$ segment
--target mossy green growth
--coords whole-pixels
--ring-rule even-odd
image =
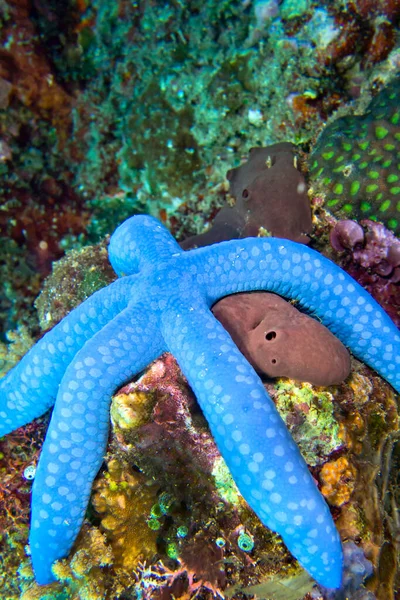
[[[400,118],[397,99],[400,93],[400,77],[397,77],[371,101],[364,115],[350,115],[339,118],[328,125],[321,134],[309,158],[311,183],[316,192],[324,196],[327,208],[338,218],[370,219],[382,222],[396,233],[400,234],[400,211],[397,203],[388,201],[391,197],[400,195],[400,186],[396,185],[400,176]]]
[[[219,496],[224,500],[233,505],[238,505],[240,496],[238,489],[223,458],[219,456],[214,463],[212,473]]]
[[[305,382],[301,383],[288,380],[281,380],[275,385],[276,393],[275,401],[278,410],[290,430],[293,437],[300,448],[302,455],[311,467],[322,463],[330,453],[341,445],[341,441],[339,437],[339,425],[335,419],[333,411],[334,396],[330,393]]]
[[[310,8],[310,0],[284,0],[280,8],[280,15],[283,19],[288,20],[299,18],[305,15]]]

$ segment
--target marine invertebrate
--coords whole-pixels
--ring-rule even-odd
[[[381,221],[390,229],[398,233],[400,232],[400,142],[400,114],[397,100],[400,88],[400,78],[397,77],[373,99],[362,116],[351,115],[339,118],[329,124],[322,132],[309,158],[311,180],[316,189],[325,195],[325,206],[337,216],[343,218],[351,216],[358,219],[367,218]]]
[[[30,541],[33,564],[38,581],[44,583],[52,580],[51,562],[67,554],[81,526],[93,480],[101,464],[107,441],[110,397],[113,391],[167,349],[176,357],[202,408],[217,444],[242,494],[265,525],[280,533],[288,548],[317,581],[328,587],[339,587],[341,578],[342,556],[340,540],[327,506],[308,471],[305,463],[256,373],[209,310],[220,297],[240,291],[267,289],[295,300],[312,311],[358,356],[399,389],[400,338],[396,327],[371,296],[341,269],[314,251],[293,242],[273,238],[236,240],[184,253],[169,233],[157,220],[147,216],[136,216],[124,222],[112,235],[109,250],[110,260],[117,275],[127,275],[94,294],[43,337],[10,373],[0,381],[2,435],[35,418],[56,401],[34,482]],[[29,403],[25,395],[29,388]]]
[[[230,183],[230,192],[236,201],[234,205],[223,207],[215,218],[211,227],[207,232],[187,239],[182,244],[183,248],[188,249],[238,237],[257,236],[261,227],[274,236],[308,244],[308,235],[312,228],[310,203],[308,199],[306,182],[303,175],[296,167],[295,146],[290,143],[284,142],[264,147],[251,148],[247,162],[236,168],[229,170],[226,176]]]
[[[296,168],[297,160],[294,146],[290,143],[284,142],[266,147],[255,147],[250,149],[248,161],[237,168],[232,169],[227,172],[227,178],[230,183],[230,192],[234,196],[236,203],[233,209],[225,209],[227,214],[229,210],[234,210],[241,214],[244,222],[241,234],[244,237],[258,234],[261,226],[274,236],[281,237],[308,244],[308,234],[312,228],[310,204],[308,199],[306,182],[301,172]]]
[[[343,381],[350,373],[350,360],[349,353],[340,341],[325,327],[321,323],[299,311],[292,305],[279,296],[262,292],[254,292],[250,294],[237,294],[223,298],[212,307],[213,313],[228,331],[239,349],[256,370],[271,377],[282,376],[326,386]]]

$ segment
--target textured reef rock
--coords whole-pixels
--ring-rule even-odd
[[[53,264],[52,273],[45,281],[40,294],[35,303],[37,309],[40,326],[43,331],[50,329],[79,304],[99,289],[115,280],[116,276],[109,262],[105,243],[101,243],[95,246],[89,246],[79,250],[72,250],[64,257]]]
[[[400,87],[400,78],[397,77],[375,97],[369,105],[364,115],[345,116],[332,121],[322,132],[309,158],[311,181],[316,191],[324,194],[326,207],[339,217],[370,218],[381,221],[390,229],[397,233],[400,233],[400,171],[399,167],[400,149],[400,113],[398,109],[398,98]]]
[[[169,3],[152,2],[141,4],[103,0],[53,3],[48,0],[3,0],[0,4],[0,192],[6,209],[0,212],[0,227],[9,237],[7,244],[2,237],[0,323],[2,334],[22,321],[35,330],[32,302],[52,261],[62,256],[65,250],[98,239],[134,212],[145,210],[165,220],[180,237],[202,232],[227,199],[222,175],[230,167],[238,165],[249,148],[287,140],[307,144],[328,116],[348,100],[349,88],[360,88],[360,71],[367,92],[383,83],[397,67],[396,50],[374,72],[370,66],[385,58],[393,43],[398,9],[396,1],[377,3],[371,15],[367,13],[372,2],[362,1],[322,3],[317,9],[311,2],[219,2],[215,0]]]
[[[2,209],[0,213],[1,246],[0,261],[1,298],[0,305],[0,334],[23,322],[34,330],[33,299],[38,294],[40,283],[50,270],[51,262],[63,255],[66,246],[86,229],[88,215],[78,192],[71,186],[72,172],[61,154],[71,130],[73,97],[54,72],[54,65],[42,43],[36,15],[36,4],[43,10],[45,3],[36,3],[30,0],[5,0],[0,3],[0,190]]]

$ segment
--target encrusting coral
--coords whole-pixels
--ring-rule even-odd
[[[335,398],[333,393],[325,388],[321,389],[306,383],[296,383],[289,380],[279,380],[276,384],[267,386],[273,397],[278,410],[283,417],[302,453],[308,465],[313,467],[324,463],[327,457],[342,447],[342,439],[340,433],[340,425],[334,410],[334,404]]]
[[[63,588],[62,596],[57,583],[42,589],[31,584],[25,598],[57,599],[117,597],[132,594],[155,600],[174,597],[178,599],[224,597],[241,598],[242,593],[274,598],[287,580],[297,586],[298,570],[278,538],[265,529],[243,501],[218,450],[191,391],[176,362],[170,354],[165,354],[148,368],[142,377],[118,391],[111,402],[112,442],[106,457],[106,469],[101,472],[95,484],[94,502],[106,505],[103,497],[120,499],[110,506],[111,527],[104,527],[105,512],[98,530],[85,525],[69,558],[55,564],[54,571]],[[347,464],[356,477],[341,479],[338,492],[345,501],[337,505],[336,498],[328,493],[328,502],[334,501],[335,520],[344,539],[355,540],[344,544],[344,588],[361,594],[363,579],[385,558],[379,554],[386,534],[386,544],[392,544],[389,533],[384,534],[385,511],[382,504],[376,502],[374,486],[366,483],[376,475],[385,439],[396,431],[398,417],[393,394],[389,387],[359,363],[347,384],[326,391],[307,384],[300,387],[283,380],[267,385],[294,437],[301,434],[300,416],[309,432],[316,425],[313,414],[307,407],[326,405],[322,410],[327,428],[336,429],[336,445],[322,447],[318,437],[303,435],[302,451],[313,466],[312,475],[323,484],[322,474],[329,471],[335,473],[336,465]],[[141,537],[157,535],[156,555],[144,563],[137,554],[129,569],[121,564],[121,557],[128,554],[135,541],[124,534],[123,519],[128,509],[123,502],[138,493],[149,495],[146,508],[139,500],[128,508],[134,522],[142,524]],[[336,598],[314,587],[311,598]],[[312,583],[306,579],[300,588],[304,594],[311,591]],[[382,570],[372,589],[376,590],[385,575]],[[90,510],[89,518],[97,523],[97,511]],[[354,567],[347,565],[349,551],[353,557]],[[123,528],[120,542],[116,534],[119,526]],[[360,561],[369,568],[363,569],[356,567]],[[377,427],[378,409],[382,420]],[[149,480],[157,482],[156,486],[148,485]],[[288,587],[285,598],[291,597]],[[391,596],[376,596],[383,600]],[[114,561],[115,551],[120,558]]]
[[[115,459],[107,460],[107,471],[96,481],[93,491],[92,503],[96,512],[101,518],[101,528],[107,533],[107,540],[112,548],[114,568],[122,568],[127,571],[134,569],[140,561],[153,560],[157,553],[157,531],[148,526],[147,519],[151,512],[152,506],[156,503],[158,486],[151,480],[147,480],[142,473],[134,472],[127,461]]]

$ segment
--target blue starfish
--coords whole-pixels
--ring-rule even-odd
[[[117,275],[127,275],[94,294],[47,333],[0,383],[0,435],[4,435],[44,413],[56,401],[33,486],[30,544],[36,580],[42,584],[53,580],[52,563],[68,554],[81,527],[94,479],[103,461],[109,428],[109,406],[112,393],[165,351],[170,351],[176,358],[197,397],[218,446],[243,496],[264,524],[281,535],[288,548],[315,580],[326,587],[338,588],[341,582],[342,554],[340,540],[327,505],[318,490],[303,459],[257,375],[211,312],[210,307],[220,298],[233,293],[255,290],[268,290],[290,299],[296,299],[302,307],[312,311],[358,358],[371,366],[399,391],[400,338],[397,328],[371,296],[340,268],[311,249],[289,241],[270,238],[235,240],[185,252],[157,220],[146,216],[135,216],[123,223],[112,236],[109,248],[110,259]]]

